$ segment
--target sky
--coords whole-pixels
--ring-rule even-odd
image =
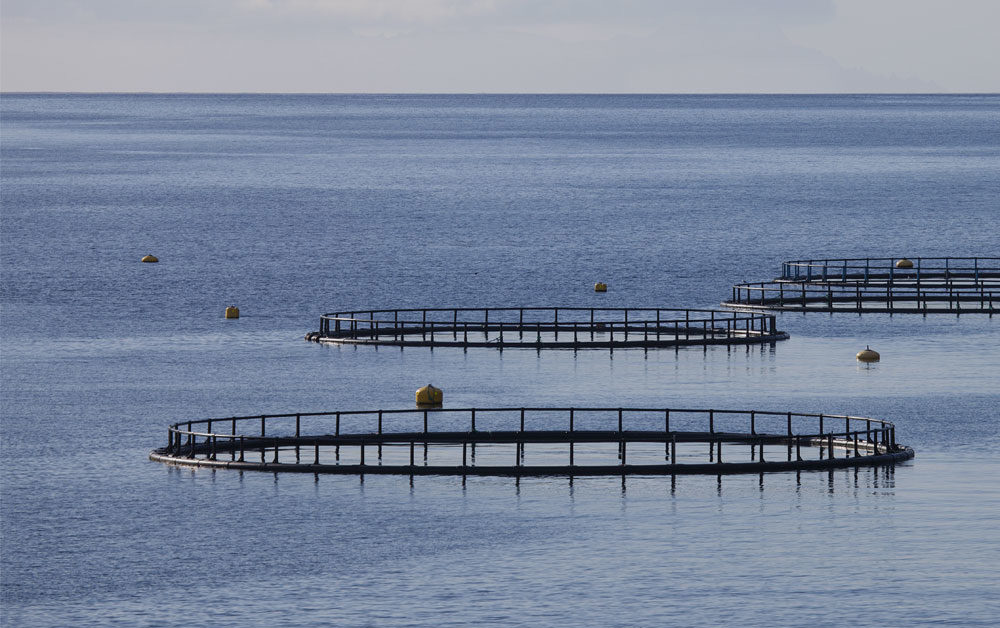
[[[723,93],[1000,92],[1000,0],[1,0],[0,5],[0,91],[161,92],[452,93]]]

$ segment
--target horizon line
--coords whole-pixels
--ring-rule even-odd
[[[923,96],[983,96],[1000,95],[1000,92],[956,91],[925,92],[917,91],[855,92],[783,92],[585,92],[459,92],[405,92],[379,91],[357,92],[293,91],[288,92],[272,91],[151,91],[47,90],[0,90],[0,95],[265,95],[356,96],[376,96],[395,95],[418,96],[885,96],[900,95]]]

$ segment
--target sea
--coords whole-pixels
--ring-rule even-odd
[[[542,306],[718,308],[735,283],[775,278],[783,261],[815,258],[1000,256],[1000,95],[367,95],[1,94],[0,101],[0,623],[8,626],[996,626],[1000,617],[1000,315],[781,314],[776,322],[791,338],[766,346],[614,350],[338,347],[303,341],[325,312],[372,308]],[[580,406],[746,409],[851,414],[889,420],[916,457],[895,467],[765,475],[583,478],[338,477],[170,467],[147,459],[178,420],[268,413],[411,408],[415,389],[429,383],[443,389],[445,407]],[[878,364],[858,364],[854,354],[868,344],[882,354]],[[240,308],[240,319],[223,318],[230,304]]]

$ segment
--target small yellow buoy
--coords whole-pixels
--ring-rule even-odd
[[[141,259],[141,262],[148,263],[156,263],[159,261],[158,258],[150,254],[145,256]]]
[[[443,391],[429,384],[416,390],[416,404],[419,406],[440,406],[443,402]]]
[[[903,258],[894,263],[896,268],[905,268],[907,269],[915,267],[911,260]]]
[[[869,347],[871,346],[866,346],[866,349],[861,351],[856,354],[856,360],[863,362],[878,362],[880,359],[880,354]]]
[[[599,283],[595,283],[594,288],[595,292],[606,292],[607,290],[607,284],[602,282],[597,282]]]
[[[236,306],[232,305],[225,308],[225,319],[237,319],[241,316],[239,310]]]

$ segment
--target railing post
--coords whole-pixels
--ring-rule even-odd
[[[665,459],[669,460],[670,458],[669,442],[667,437],[670,433],[670,410],[665,408],[664,437],[664,445],[665,449],[664,451]]]
[[[569,462],[570,466],[574,466],[574,457],[575,451],[574,442],[570,439],[569,448]],[[574,430],[574,409],[571,408],[569,412],[569,430],[571,434]]]

